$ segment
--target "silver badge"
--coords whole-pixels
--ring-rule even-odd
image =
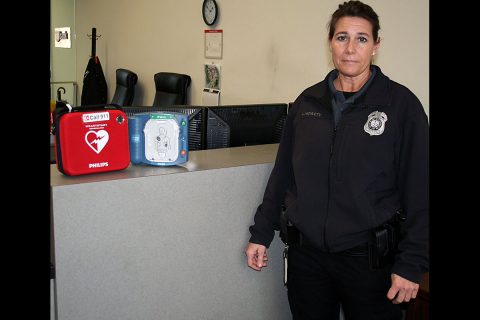
[[[368,117],[368,119],[364,126],[364,131],[369,134],[372,135],[380,135],[384,132],[385,126],[386,121],[388,120],[387,115],[383,112],[376,111],[371,113]]]

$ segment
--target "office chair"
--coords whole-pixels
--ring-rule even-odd
[[[135,92],[135,86],[138,79],[137,74],[129,70],[120,68],[116,70],[116,87],[114,95],[111,104],[115,104],[121,106],[131,106],[134,98]]]
[[[191,76],[184,74],[173,73],[167,72],[160,72],[154,75],[154,79],[156,91],[155,96],[153,103],[153,106],[171,105],[186,105],[188,96],[188,89],[190,85],[191,81]]]

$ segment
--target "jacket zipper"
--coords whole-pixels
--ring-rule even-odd
[[[333,154],[337,130],[337,125],[335,125],[334,128],[332,137],[332,141],[330,151],[329,163],[328,174],[328,180],[327,201],[327,212],[325,217],[324,230],[323,234],[324,238],[324,244],[327,252],[329,252],[329,246],[327,240],[327,235],[326,237],[328,219],[330,203],[330,196],[331,174],[331,170],[330,170],[332,162]]]

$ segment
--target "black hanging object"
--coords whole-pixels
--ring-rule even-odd
[[[97,37],[96,32],[96,28],[92,28],[92,33],[91,37],[92,41],[92,53],[87,65],[83,81],[83,86],[81,100],[81,105],[83,106],[88,105],[107,104],[107,84],[99,58],[96,55],[96,43]]]
[[[57,90],[57,101],[62,101],[61,92],[63,89],[63,94],[67,93],[66,92],[66,89],[63,87],[59,87]]]

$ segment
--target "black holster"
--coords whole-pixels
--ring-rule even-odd
[[[374,270],[382,268],[389,264],[392,264],[395,256],[398,251],[398,244],[400,240],[401,222],[405,221],[406,217],[403,210],[399,209],[392,218],[381,225],[375,228],[370,231],[370,237],[368,246],[369,252],[369,260],[370,268]]]
[[[286,210],[285,206],[282,206],[282,209],[280,217],[280,237],[282,241],[284,244],[289,245],[300,242],[300,233],[290,221],[288,221],[286,214]]]

